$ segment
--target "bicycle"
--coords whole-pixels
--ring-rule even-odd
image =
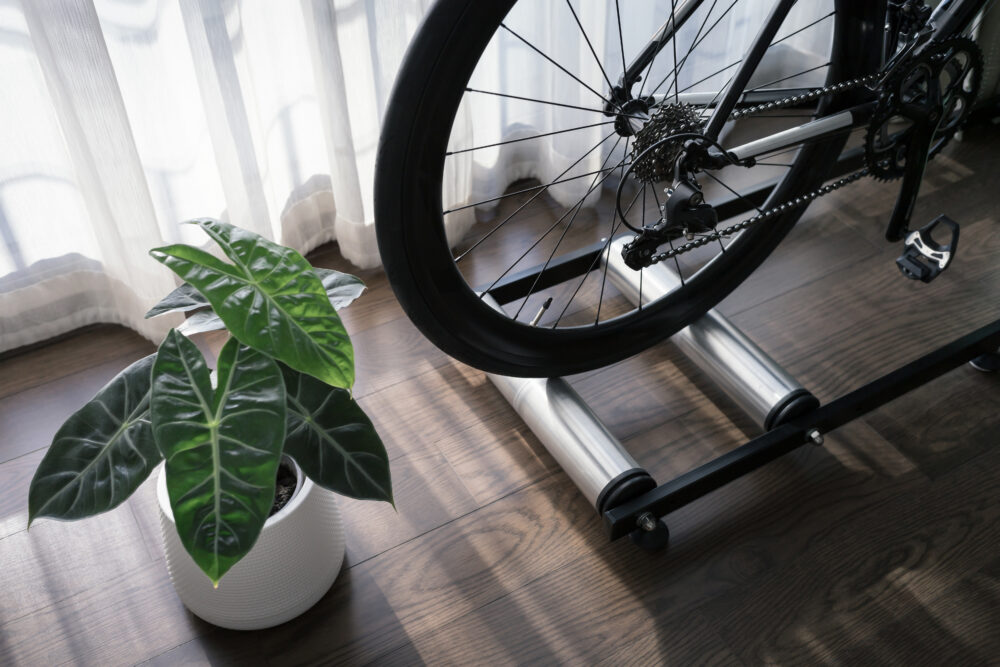
[[[629,61],[622,25],[623,3],[615,2],[603,34],[617,32],[619,49],[604,59],[573,3],[546,3],[542,11],[557,11],[574,34],[580,69],[572,72],[543,44],[524,36],[534,27],[513,25],[512,18],[528,1],[437,0],[411,43],[388,105],[378,151],[375,195],[377,238],[386,273],[407,315],[432,342],[455,358],[489,372],[515,376],[554,376],[586,371],[626,358],[672,335],[721,301],[759,266],[789,232],[812,200],[866,177],[902,181],[886,239],[907,242],[900,267],[908,277],[929,280],[937,276],[954,256],[957,226],[948,245],[934,243],[929,228],[910,230],[910,219],[925,164],[962,126],[975,102],[983,69],[982,54],[972,38],[993,0],[945,0],[933,11],[917,0],[864,1],[832,0],[829,7],[796,24],[795,0],[775,0],[741,56],[694,82],[687,64],[712,61],[712,33],[732,22],[737,1],[677,0],[661,3],[666,19]],[[462,173],[471,152],[519,150],[532,141],[578,146],[579,157],[547,182],[447,203],[441,191],[447,169]],[[485,97],[593,120],[570,127],[498,126],[496,140],[480,145],[459,145],[453,131]],[[483,88],[472,77],[506,44],[514,68],[533,56],[552,84],[544,98]],[[766,77],[767,55],[818,30],[827,30],[829,53],[789,76]],[[623,258],[639,275],[639,298],[636,305],[616,297],[606,278],[611,242],[626,233]],[[671,261],[680,276],[680,286],[655,300],[642,299],[642,271],[652,263]],[[862,167],[824,186],[852,131],[865,129]],[[496,225],[471,220],[475,207],[490,204],[515,208]],[[604,187],[618,181],[606,218],[585,226]],[[562,215],[539,215],[531,206],[563,198]],[[752,186],[732,186],[734,172],[765,175]],[[728,222],[736,211],[757,209],[753,216]],[[475,232],[459,240],[448,238],[465,227]],[[594,146],[573,136],[604,137]],[[448,217],[466,217],[465,224],[445,224]],[[631,2],[624,13],[646,10]],[[508,306],[499,310],[486,294]]]

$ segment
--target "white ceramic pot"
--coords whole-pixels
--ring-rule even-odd
[[[229,629],[250,630],[275,626],[298,616],[313,606],[330,588],[341,568],[345,551],[344,529],[334,494],[314,484],[295,466],[299,482],[294,496],[278,513],[268,518],[256,543],[249,553],[223,576],[217,590],[183,547],[176,530],[167,492],[165,474],[161,467],[157,484],[157,495],[167,567],[177,594],[188,609],[207,622]]]

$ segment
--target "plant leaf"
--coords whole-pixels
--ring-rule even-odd
[[[229,264],[200,249],[181,244],[154,249],[149,253],[190,283],[207,298],[215,312],[222,318],[232,335],[246,345],[266,353],[295,369],[312,375],[333,386],[349,388],[354,380],[353,348],[341,321],[326,295],[320,281],[306,260],[296,251],[270,242],[260,236],[218,221],[196,221],[221,247],[234,264]]]
[[[225,324],[221,318],[210,309],[193,313],[184,320],[176,329],[186,336],[225,329]]]
[[[252,548],[266,520],[273,501],[276,474],[282,450],[285,430],[285,392],[280,370],[271,358],[230,339],[220,352],[218,362],[218,389],[212,390],[208,367],[195,344],[172,329],[159,350],[153,370],[151,414],[154,437],[166,461],[166,483],[176,526],[183,545],[214,584]]]
[[[332,306],[337,310],[347,306],[362,294],[366,288],[363,281],[355,276],[330,269],[320,268],[313,268],[320,280]]]
[[[159,315],[179,311],[187,311],[210,305],[208,301],[189,283],[184,282],[172,291],[144,315],[146,319]]]
[[[65,520],[80,519],[111,510],[128,498],[148,476],[161,459],[153,438],[149,418],[150,373],[155,355],[149,355],[125,368],[97,393],[94,398],[67,419],[57,432],[51,445],[35,472],[29,490],[29,526],[35,518],[42,516]]]
[[[353,498],[381,500],[393,503],[389,462],[385,448],[367,415],[346,390],[329,386],[314,378],[281,365],[287,393],[287,432],[284,452],[293,457],[309,478],[322,487]]]
[[[355,276],[330,269],[314,267],[313,270],[321,282],[332,306],[337,310],[347,306],[362,294],[365,288],[364,282]],[[182,312],[209,306],[208,300],[203,297],[200,292],[189,283],[185,282],[171,292],[145,314],[145,318],[149,318],[159,315],[178,311]]]

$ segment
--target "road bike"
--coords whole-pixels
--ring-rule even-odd
[[[487,371],[512,376],[551,376],[582,372],[618,361],[670,336],[716,305],[746,279],[778,245],[813,200],[867,177],[899,183],[896,205],[885,230],[888,241],[905,241],[899,267],[907,277],[930,281],[953,259],[958,228],[946,220],[915,230],[910,220],[925,165],[969,118],[981,84],[984,56],[974,39],[992,6],[991,0],[945,0],[932,9],[918,0],[799,2],[792,0],[670,0],[657,3],[536,0],[440,0],[430,9],[407,52],[384,116],[376,166],[376,233],[386,273],[407,315],[430,340],[455,358]],[[637,274],[639,297],[634,303],[622,298],[606,280],[612,247]],[[666,261],[680,276],[676,287],[653,299],[643,295],[643,271]],[[531,177],[505,189],[504,174]],[[647,25],[647,40],[633,39]],[[933,238],[950,232],[950,243]]]

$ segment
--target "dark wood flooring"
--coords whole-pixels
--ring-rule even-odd
[[[963,368],[826,437],[825,447],[802,449],[669,516],[673,544],[667,553],[647,554],[625,541],[608,544],[595,513],[481,372],[452,361],[423,339],[403,315],[380,271],[365,271],[369,291],[343,314],[358,349],[357,395],[388,444],[399,512],[380,504],[343,500],[348,536],[348,563],[331,591],[305,616],[269,631],[240,633],[218,630],[189,614],[174,595],[162,559],[152,482],[109,515],[77,523],[42,522],[25,531],[28,480],[60,422],[128,362],[152,351],[152,345],[123,328],[97,327],[0,361],[0,665],[221,664],[818,664],[980,665],[1000,662],[1000,377]],[[974,130],[932,163],[917,210],[923,220],[944,211],[963,224],[959,257],[948,273],[929,287],[901,279],[893,263],[897,250],[881,241],[892,189],[870,181],[819,201],[768,263],[720,307],[755,340],[823,399],[829,399],[1000,315],[1000,128]],[[613,431],[658,479],[667,479],[740,444],[757,431],[666,343],[618,365],[571,379]],[[350,270],[332,246],[313,254],[315,264]]]

